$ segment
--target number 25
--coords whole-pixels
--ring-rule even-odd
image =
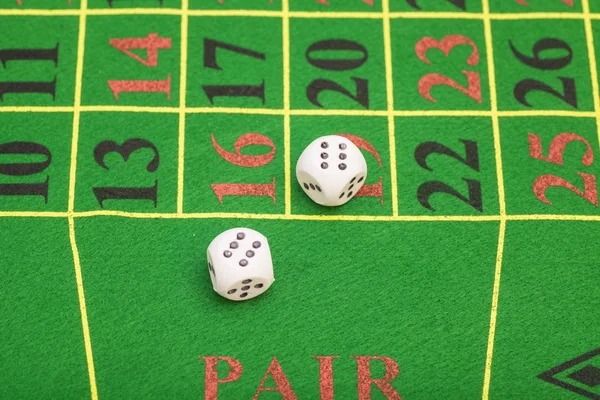
[[[592,149],[588,141],[584,138],[578,135],[571,133],[562,133],[554,137],[550,144],[547,157],[543,156],[541,138],[537,134],[529,133],[529,147],[531,157],[540,160],[561,166],[563,165],[563,157],[566,147],[570,142],[577,141],[583,142],[587,147],[586,151],[580,162],[585,166],[589,166],[593,164],[594,157]],[[596,182],[596,176],[589,174],[578,172],[577,174],[583,179],[584,185],[584,191],[580,190],[571,183],[564,179],[555,175],[545,174],[538,177],[533,184],[533,191],[536,197],[541,201],[549,205],[553,204],[546,197],[545,192],[550,187],[563,187],[583,198],[592,204],[598,207],[598,198]]]

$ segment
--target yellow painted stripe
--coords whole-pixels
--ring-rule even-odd
[[[178,163],[177,208],[177,213],[182,215],[183,211],[184,190],[185,144],[186,108],[187,75],[188,45],[188,25],[189,21],[188,14],[189,0],[182,0],[181,38],[180,82],[179,117],[178,148]]]
[[[490,315],[487,350],[485,364],[484,379],[482,393],[482,400],[488,400],[490,387],[493,357],[493,352],[496,328],[497,316],[497,312],[502,264],[506,226],[506,210],[502,161],[497,97],[492,34],[489,4],[489,0],[483,0],[484,30],[487,57],[491,110],[492,126],[494,142],[499,208],[501,218],[499,229],[498,243],[493,291]]]
[[[91,340],[88,321],[82,275],[79,254],[76,242],[75,227],[73,212],[75,204],[77,159],[78,151],[78,142],[80,127],[81,103],[85,45],[86,29],[86,16],[85,11],[87,7],[87,0],[81,0],[81,11],[79,14],[79,27],[76,72],[75,97],[73,111],[73,124],[69,187],[68,212],[69,237],[72,251],[80,310],[83,337],[90,385],[90,394],[92,400],[97,400],[98,394]]]
[[[394,110],[392,115],[406,117],[488,117],[492,116],[492,111],[468,110]],[[521,110],[519,111],[498,111],[497,116],[502,117],[546,117],[551,116],[577,118],[596,118],[596,113],[592,111],[542,110]],[[186,107],[184,111],[188,114],[204,113],[215,114],[239,114],[262,115],[283,115],[287,112],[283,109],[241,108],[209,107]],[[306,110],[289,110],[289,115],[300,116],[346,116],[369,117],[386,117],[390,114],[388,110],[328,110],[316,109]],[[182,111],[177,107],[116,106],[79,106],[79,112],[104,112],[167,113],[178,114]],[[50,113],[65,112],[74,112],[74,107],[66,106],[52,107],[8,106],[4,107],[0,106],[0,113],[21,112],[46,112]]]
[[[383,0],[382,4],[384,17],[383,20],[384,44],[385,56],[386,80],[388,129],[389,143],[391,192],[392,200],[392,212],[393,216],[398,216],[399,212],[398,199],[398,185],[397,174],[396,151],[395,128],[394,99],[393,72],[393,67],[390,20],[389,0]]]
[[[46,10],[42,9],[0,9],[0,16],[79,16],[83,14],[93,16],[130,15],[169,15],[178,16],[184,14],[181,9],[160,7],[162,8],[116,8],[77,10],[67,9]],[[251,10],[188,10],[187,15],[195,17],[248,17],[283,18],[283,11]],[[390,12],[389,17],[393,19],[403,18],[408,19],[450,19],[454,20],[481,19],[486,18],[482,13],[449,12]],[[380,12],[315,12],[289,11],[289,18],[320,18],[353,19],[384,19],[384,13]],[[550,19],[563,20],[583,19],[587,16],[583,13],[489,13],[487,18],[494,20]],[[600,13],[589,13],[589,19],[600,19]]]
[[[489,394],[494,347],[495,337],[497,322],[497,317],[501,275],[505,235],[506,229],[506,220],[502,219],[500,223],[496,261],[495,268],[494,279],[490,317],[486,358],[484,374],[484,382],[483,387],[482,400],[489,400]]]
[[[291,118],[290,114],[291,92],[290,44],[290,23],[289,0],[282,0],[282,6],[283,10],[282,21],[283,60],[283,102],[284,106],[283,110],[284,120],[284,168],[285,180],[284,184],[285,212],[286,215],[291,215],[291,175],[292,171],[291,162]]]
[[[326,221],[336,220],[345,221],[379,221],[383,222],[422,221],[447,221],[474,222],[497,221],[502,219],[501,215],[479,216],[376,216],[333,215],[329,216],[319,215],[296,215],[274,214],[230,213],[186,213],[182,214],[172,213],[146,213],[103,210],[70,213],[66,212],[2,211],[0,211],[0,218],[66,218],[70,216],[74,218],[86,218],[104,216],[111,216],[141,219],[232,219],[245,218],[249,219],[284,220],[303,220]],[[571,215],[535,214],[533,215],[507,215],[505,220],[514,221],[600,221],[600,215]]]

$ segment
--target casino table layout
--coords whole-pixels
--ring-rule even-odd
[[[600,215],[597,177],[600,173],[600,99],[599,95],[600,1],[587,0],[1,0],[0,11],[0,399],[325,399],[600,399]],[[266,293],[249,301],[232,302],[213,292],[205,251],[213,237],[236,226],[254,229],[268,237],[276,281]],[[302,150],[315,139],[324,135],[344,135],[359,147],[369,165],[364,187],[343,207],[322,207],[311,201],[296,180],[295,167]]]

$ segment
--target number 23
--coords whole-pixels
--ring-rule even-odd
[[[478,72],[463,70],[462,72],[467,78],[467,88],[460,85],[454,80],[444,75],[437,73],[430,73],[422,77],[418,84],[419,93],[426,99],[434,103],[438,101],[432,97],[430,92],[433,87],[439,85],[446,85],[458,90],[479,103],[482,103],[480,76]],[[470,66],[476,66],[479,62],[479,52],[477,47],[471,39],[461,35],[448,35],[440,41],[430,37],[426,37],[418,41],[415,47],[415,51],[420,60],[427,64],[431,64],[427,57],[428,50],[433,49],[439,49],[447,56],[454,47],[464,44],[471,46],[473,50],[471,54],[465,62]]]

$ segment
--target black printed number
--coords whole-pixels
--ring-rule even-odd
[[[38,174],[46,170],[51,163],[52,159],[52,155],[48,148],[40,144],[32,142],[11,142],[9,143],[0,144],[0,174],[8,176],[26,176]],[[49,176],[46,176],[45,181],[38,183],[22,183],[0,184],[0,196],[40,196],[44,198],[44,202],[48,203],[49,183]],[[35,162],[8,162],[4,159],[12,156],[24,156],[28,158],[34,158],[39,160],[40,156],[43,160]]]
[[[154,156],[151,161],[147,164],[146,169],[150,173],[154,172],[158,169],[160,159],[157,147],[152,143],[146,140],[137,138],[128,140],[119,146],[115,141],[104,141],[98,144],[94,150],[94,158],[97,164],[107,170],[111,170],[105,163],[105,158],[107,154],[115,152],[119,154],[125,162],[138,150],[146,148],[152,150]],[[157,206],[158,180],[155,180],[155,185],[151,187],[95,187],[92,189],[99,204],[103,209],[105,200],[151,200],[156,208]]]
[[[265,104],[265,86],[263,80],[261,84],[257,85],[204,85],[203,89],[211,104],[214,104],[215,97],[255,97],[261,100],[262,104]],[[230,44],[206,38],[204,40],[204,67],[217,70],[223,70],[217,59],[217,50],[220,49],[262,61],[266,61],[266,55],[262,53]]]
[[[553,38],[546,38],[540,40],[534,44],[532,51],[532,56],[525,55],[517,49],[510,40],[509,45],[513,53],[518,60],[525,65],[539,70],[546,71],[559,70],[566,67],[571,63],[573,55],[573,50],[567,43],[559,39]],[[533,107],[526,98],[528,93],[535,91],[539,91],[544,92],[559,99],[574,108],[578,107],[576,91],[576,84],[573,78],[557,76],[563,88],[557,90],[548,84],[535,79],[528,78],[522,80],[515,85],[514,92],[514,96],[517,101],[527,107]],[[543,57],[544,52],[550,52],[553,56]],[[556,56],[557,51],[563,54],[560,58]]]
[[[24,64],[24,62],[34,61],[38,62],[42,61],[51,62],[56,69],[58,65],[59,43],[54,48],[44,49],[0,49],[0,61],[6,70],[9,62],[20,62],[13,66],[12,71],[22,71],[35,64],[35,63]],[[56,92],[57,78],[55,74],[52,80],[48,81],[12,81],[0,82],[0,102],[4,101],[4,95],[8,93],[19,94],[47,94],[51,96],[54,101],[56,98]]]
[[[448,2],[464,11],[466,11],[466,0],[445,0]],[[419,10],[423,9],[417,4],[417,0],[406,0],[407,4],[413,8]]]
[[[324,70],[342,72],[356,69],[361,67],[368,61],[368,53],[365,47],[356,42],[343,39],[327,39],[313,44],[306,50],[306,59],[314,67]],[[341,94],[357,103],[366,109],[369,109],[369,85],[368,80],[356,77],[349,77],[355,83],[354,94],[349,90],[340,84],[331,80],[319,78],[312,81],[308,86],[306,91],[306,95],[309,101],[314,105],[320,108],[326,108],[319,99],[319,95],[325,91],[333,91]],[[324,58],[327,52],[335,52],[340,51],[356,53],[359,57],[342,59],[333,57],[329,58]]]
[[[422,206],[432,211],[437,211],[430,205],[430,196],[436,193],[446,193],[462,201],[478,211],[483,212],[482,194],[480,181],[466,178],[461,179],[467,183],[467,197],[458,191],[445,183],[438,181],[428,181],[419,186],[417,193],[417,199]],[[448,147],[438,142],[426,142],[421,144],[416,148],[414,156],[415,160],[419,166],[428,171],[433,171],[427,162],[429,156],[433,154],[438,154],[448,156],[453,158],[477,172],[480,170],[478,152],[478,147],[476,142],[467,140],[459,140],[465,146],[465,155],[464,157]]]

